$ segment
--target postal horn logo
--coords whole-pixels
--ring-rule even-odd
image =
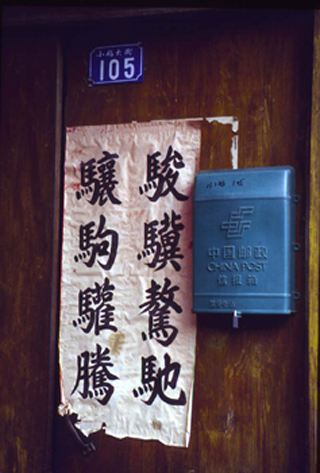
[[[251,226],[251,220],[247,217],[253,214],[254,208],[253,206],[242,206],[236,210],[231,213],[228,221],[223,221],[220,227],[222,231],[228,231],[226,236],[228,239],[235,238],[242,238],[245,230],[249,230]]]

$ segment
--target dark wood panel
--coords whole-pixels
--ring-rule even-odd
[[[291,317],[245,316],[238,331],[231,329],[231,317],[198,316],[197,357],[191,443],[189,449],[168,448],[156,442],[125,439],[120,441],[98,433],[92,436],[98,451],[90,458],[82,459],[62,420],[56,419],[54,473],[80,473],[90,468],[96,471],[158,472],[239,472],[254,473],[259,472],[300,473],[306,470],[307,442],[307,405],[305,281],[305,250],[306,198],[309,153],[308,149],[312,52],[312,12],[245,12],[234,14],[214,12],[163,21],[147,20],[116,21],[102,29],[74,31],[66,36],[67,97],[66,122],[67,126],[119,123],[160,119],[215,116],[236,116],[239,120],[239,167],[248,167],[290,164],[297,169],[297,193],[302,197],[297,212],[297,241],[303,245],[297,257],[297,288],[303,296],[297,303],[297,314]],[[144,83],[89,88],[87,84],[88,54],[96,46],[143,41],[146,54],[146,78]],[[231,127],[214,124],[204,132],[201,168],[230,168]]]
[[[1,318],[0,341],[1,372],[0,407],[0,472],[5,473],[43,472],[47,453],[47,435],[51,416],[49,411],[50,379],[49,357],[51,312],[53,303],[52,296],[53,243],[54,233],[55,133],[56,41],[48,38],[11,38],[5,35],[2,45],[2,124],[0,208],[1,222]]]
[[[37,26],[49,26],[58,25],[68,27],[73,24],[79,24],[86,25],[90,23],[102,22],[118,18],[126,18],[149,16],[160,16],[180,13],[182,14],[199,10],[201,8],[188,8],[184,6],[183,8],[161,7],[156,8],[146,7],[144,8],[130,7],[115,8],[111,7],[102,7],[77,6],[77,8],[70,6],[40,6],[17,6],[3,7],[3,25],[7,28],[12,28],[24,26],[30,27]]]
[[[319,312],[319,307],[320,273],[319,269],[320,259],[320,158],[320,90],[319,86],[320,82],[320,9],[315,13],[314,34],[314,57],[312,97],[312,111],[310,173],[309,210],[309,240],[308,253],[309,263],[308,286],[308,306],[309,310],[308,329],[308,341],[309,399],[309,469],[310,473],[315,473],[319,471],[319,457],[320,447],[319,424]]]

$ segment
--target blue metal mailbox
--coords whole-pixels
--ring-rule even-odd
[[[289,166],[235,170],[203,171],[197,174],[195,184],[194,217],[193,308],[194,312],[218,313],[289,314],[295,311],[295,251],[299,248],[295,243],[295,205],[298,199],[295,195],[295,170]]]

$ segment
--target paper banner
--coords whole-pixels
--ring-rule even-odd
[[[59,349],[61,376],[62,412],[77,413],[80,420],[77,426],[87,435],[103,428],[106,434],[119,438],[157,439],[167,445],[188,447],[190,434],[195,355],[196,319],[191,310],[192,292],[192,215],[194,179],[200,152],[201,124],[197,121],[172,121],[68,128],[66,148],[60,329]]]

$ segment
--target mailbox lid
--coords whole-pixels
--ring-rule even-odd
[[[259,168],[253,168],[234,170],[200,171],[195,178],[195,201],[203,201],[220,199],[245,198],[258,198],[290,198],[294,196],[295,190],[295,171],[293,167],[289,166],[277,166],[279,167]]]
[[[193,281],[194,285],[193,308],[195,312],[230,312],[235,311],[249,313],[289,314],[295,310],[294,283],[295,183],[295,171],[291,166],[282,167],[200,172],[196,177],[194,212],[194,264]]]

